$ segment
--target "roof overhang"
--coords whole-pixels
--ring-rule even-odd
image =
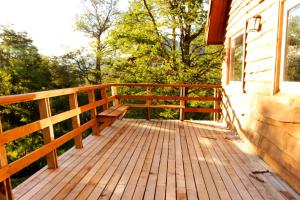
[[[209,44],[223,44],[225,39],[226,30],[227,22],[228,17],[230,8],[231,0],[210,0],[207,23],[206,28],[206,43]]]

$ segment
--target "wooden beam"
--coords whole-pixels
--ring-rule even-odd
[[[73,109],[77,109],[78,107],[78,102],[77,93],[72,93],[74,94],[69,95],[69,105],[71,110]],[[82,134],[80,134],[74,138],[74,143],[76,148],[79,149],[83,148],[82,138]],[[73,129],[80,127],[80,118],[78,113],[77,115],[71,118],[72,122],[72,125]]]
[[[107,99],[107,95],[106,88],[102,88],[101,91],[101,99]],[[107,110],[108,108],[108,103],[106,102],[103,106],[103,110]]]
[[[111,86],[111,90],[112,96],[117,96],[118,92],[117,94],[117,87],[115,86]],[[113,106],[116,107],[120,105],[120,102],[118,98],[116,98],[113,102]]]
[[[184,121],[185,119],[185,113],[183,108],[185,108],[185,100],[180,100],[180,106],[184,107],[182,108],[180,108],[180,121]],[[185,88],[186,87],[181,87],[180,90],[180,97],[186,97]]]
[[[146,116],[147,120],[150,120],[151,118],[151,107],[150,106],[152,101],[149,99],[146,100],[146,103],[147,107],[148,105],[147,110]],[[151,88],[149,87],[147,87],[146,94],[148,96],[152,95],[151,94]]]
[[[148,108],[146,107],[154,108],[169,109],[176,109],[185,108],[179,105],[155,105],[151,104],[153,105],[139,104],[124,104],[125,106],[129,106],[129,109],[142,108]]]
[[[214,96],[215,98],[219,98],[220,96],[220,89],[215,88],[214,91]],[[220,101],[214,101],[214,109],[216,110],[220,109]],[[214,112],[214,121],[216,121],[220,119],[219,112]]]
[[[201,96],[195,97],[177,96],[153,96],[133,95],[117,95],[117,98],[120,99],[125,99],[142,100],[165,100],[184,101],[193,101],[191,100],[198,101],[221,101],[221,98],[216,98],[212,96],[211,97]]]
[[[45,98],[38,101],[39,107],[40,117],[41,119],[45,119],[51,117],[51,110],[49,98]],[[54,140],[54,131],[52,123],[51,125],[50,125],[42,130],[44,143],[45,144],[52,143],[50,142]],[[58,167],[57,156],[57,154],[56,149],[55,149],[47,155],[47,160],[48,168],[50,169],[54,169]]]
[[[185,112],[200,113],[210,113],[217,112],[221,112],[221,109],[207,108],[185,108],[184,110]]]
[[[0,169],[0,182],[8,178],[12,175],[16,173],[34,162],[56,150],[56,149],[72,139],[83,132],[84,131],[94,126],[97,122],[97,120],[90,120],[90,121],[71,131],[54,140],[50,143],[44,145],[40,148],[17,160],[1,168]]]
[[[90,104],[95,102],[95,95],[94,90],[90,90],[89,92],[88,90],[88,96],[89,102]],[[90,110],[91,120],[92,120],[96,119],[97,115],[97,111],[96,108],[94,108]],[[97,123],[94,127],[93,125],[92,132],[92,134],[95,135],[99,134],[97,132],[98,127],[97,129]]]
[[[48,98],[60,96],[65,95],[69,95],[73,93],[84,92],[91,90],[102,89],[110,87],[119,86],[129,86],[127,87],[135,86],[156,87],[165,87],[178,88],[182,87],[191,88],[219,88],[223,87],[221,85],[205,84],[161,84],[139,83],[134,83],[132,84],[126,83],[122,84],[107,84],[91,86],[79,87],[54,90],[44,91],[31,93],[15,95],[5,96],[0,97],[0,104],[11,104],[15,103],[26,102],[36,100],[40,100],[44,98]]]
[[[13,198],[13,194],[12,190],[11,181],[9,177],[4,180],[5,181],[0,182],[0,200],[12,200]],[[0,169],[8,164],[7,160],[7,156],[5,146],[5,144],[1,143],[0,144]],[[3,132],[1,120],[1,116],[0,119],[0,134]]]
[[[55,90],[51,90],[38,92],[30,93],[15,95],[4,96],[0,97],[0,104],[10,104],[24,102],[36,100],[40,100],[46,98],[54,97],[72,94],[72,93],[85,92],[94,89],[98,89],[110,87],[113,84],[104,84],[102,85],[86,86],[82,87],[68,88]]]
[[[178,88],[182,87],[191,88],[222,88],[222,86],[221,85],[213,84],[165,84],[147,83],[119,83],[117,84],[110,84],[113,86],[123,86],[132,87],[136,86],[141,87],[161,87]]]
[[[44,119],[27,124],[23,126],[14,128],[6,131],[1,134],[0,135],[0,143],[5,143],[10,142],[17,139],[25,136],[32,133],[40,130],[46,128],[52,124],[55,124],[63,121],[73,117],[87,111],[92,109],[93,108],[104,105],[105,103],[113,101],[116,97],[109,97],[106,99],[99,100],[91,104],[88,104],[75,109],[70,110]]]

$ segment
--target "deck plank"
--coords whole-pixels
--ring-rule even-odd
[[[224,161],[230,163],[232,168],[231,171],[234,170],[236,174],[242,183],[240,183],[238,179],[235,184],[238,187],[242,187],[242,184],[252,199],[256,200],[262,200],[263,198],[259,193],[253,184],[248,176],[244,172],[241,168],[239,163],[234,160],[233,157],[235,154],[230,152],[226,149],[224,143],[223,145],[224,139],[222,139],[228,137],[225,135],[221,137],[219,137],[219,138],[214,145],[214,147],[217,153],[219,153],[220,157],[223,157]],[[239,189],[239,193],[243,190],[243,193],[241,195],[243,199],[249,199],[249,197],[244,189]],[[216,137],[218,136],[220,132],[214,131],[212,135]],[[238,178],[236,176],[235,178],[236,180]]]
[[[126,188],[126,189],[122,198],[125,199],[136,199],[138,200],[143,198],[145,192],[146,186],[148,179],[154,154],[156,145],[157,145],[158,139],[160,132],[160,123],[162,123],[158,121],[157,120],[156,125],[154,132],[155,133],[150,149],[147,154],[145,159],[143,163],[142,160],[143,158],[139,160],[135,169],[135,172]],[[136,188],[135,189],[135,190],[132,189]]]
[[[40,182],[28,192],[19,199],[23,200],[35,198],[33,199],[42,199],[57,183],[61,182],[62,183],[66,183],[60,181],[71,172],[72,172],[73,168],[81,163],[81,165],[77,168],[83,167],[85,162],[86,164],[95,154],[97,149],[101,148],[113,137],[116,132],[112,129],[111,128],[112,134],[107,137],[96,137],[93,139],[97,142],[92,143],[83,153],[78,154],[78,155],[74,161],[70,162],[66,162],[66,166],[62,166],[55,170],[48,170],[44,173],[47,173],[47,176]]]
[[[117,147],[127,136],[128,135],[124,134],[124,130],[128,129],[130,131],[132,127],[130,126],[130,122],[126,123],[118,124],[120,128],[117,131],[117,136],[110,140],[110,141],[106,146],[106,148],[102,149],[103,150],[97,152],[97,156],[85,167],[66,185],[62,188],[61,189],[53,199],[61,199],[65,198],[68,199],[72,199],[76,198],[76,197],[83,188],[87,182],[91,179],[96,172],[97,170],[105,161]]]
[[[116,187],[114,192],[111,198],[115,200],[123,198],[127,199],[131,199],[133,195],[136,185],[142,170],[144,163],[150,163],[151,165],[152,160],[152,156],[155,149],[156,144],[159,131],[158,126],[159,128],[159,123],[157,120],[152,126],[154,127],[150,130],[152,130],[154,135],[150,145],[149,149],[144,148],[138,159],[133,167],[131,171],[131,166],[127,166],[128,172],[124,172],[124,173],[121,179]],[[134,163],[131,164],[134,165]]]
[[[186,184],[187,195],[188,199],[198,199],[195,180],[193,175],[192,166],[189,153],[188,148],[187,142],[184,130],[184,124],[182,123],[180,123],[179,128],[179,130],[182,148],[183,160],[184,169]]]
[[[210,199],[216,199],[216,200],[220,199],[217,189],[212,176],[209,169],[208,165],[206,161],[199,143],[197,135],[195,131],[192,127],[189,127],[191,136],[197,156],[198,160],[203,176],[209,196]]]
[[[117,150],[110,156],[108,158],[102,166],[98,169],[96,174],[91,178],[85,186],[84,188],[79,194],[76,199],[87,199],[96,186],[102,178],[106,173],[109,169],[110,171],[115,170],[115,169],[120,161],[121,161],[126,152],[129,148],[133,142],[134,138],[135,140],[138,134],[138,130],[139,126],[143,126],[143,122],[141,122],[133,129],[129,132],[130,133],[126,132],[124,134],[128,135],[129,139],[124,142],[127,143],[123,146],[118,146]]]
[[[59,157],[60,165],[58,169],[50,170],[45,167],[14,189],[16,199],[52,199],[56,200],[65,199],[111,199],[115,200],[144,199],[150,200],[157,199],[207,199],[216,200],[220,199],[255,200],[284,200],[288,199],[279,191],[283,191],[299,200],[299,195],[272,173],[258,175],[264,182],[257,181],[250,176],[253,170],[262,170],[269,169],[265,163],[251,152],[249,148],[239,138],[233,137],[233,133],[214,122],[187,121],[183,122],[174,120],[151,120],[123,119],[116,122],[102,131],[100,136],[90,136],[84,140],[84,149],[71,149]]]
[[[143,145],[147,137],[147,131],[150,127],[148,122],[146,122],[142,125],[142,129],[137,129],[137,135],[130,144],[128,150],[124,150],[125,154],[118,154],[124,156],[118,156],[117,159],[116,159],[105,173],[87,199],[89,200],[98,199],[108,183],[112,179],[113,183],[121,174],[122,170],[124,170],[131,157],[135,150],[139,145]]]
[[[150,170],[150,172],[145,192],[144,197],[145,200],[150,200],[154,199],[155,195],[156,184],[157,182],[159,170],[159,166],[162,152],[164,140],[165,136],[163,128],[164,122],[162,121],[160,125],[161,127],[159,136],[152,163]],[[126,199],[124,198],[123,198],[121,199]],[[125,192],[126,194],[126,191]]]
[[[223,138],[224,136],[220,134],[218,135],[214,133],[216,133],[214,130],[210,129],[206,129],[206,136],[210,135],[213,137],[217,138],[217,139],[211,142],[213,148],[211,148],[215,153],[218,158],[219,161],[222,161],[219,163],[223,163],[220,165],[223,166],[225,171],[226,171],[232,182],[232,183],[236,189],[240,196],[240,199],[251,200],[252,198],[251,196],[242,182],[240,178],[235,171],[231,163],[230,163],[228,158],[226,157],[225,156],[222,151],[217,144],[217,142]]]
[[[159,168],[157,183],[156,185],[155,198],[156,199],[160,200],[165,199],[166,193],[167,175],[168,162],[169,146],[169,134],[167,121],[164,121],[162,128],[162,131],[164,135],[164,140],[163,144],[162,151]]]
[[[191,159],[192,167],[196,185],[198,196],[201,199],[208,200],[209,198],[205,183],[200,167],[198,162],[198,158],[192,141],[189,126],[185,125],[184,128],[188,146],[190,148],[188,148]],[[199,158],[202,159],[204,158]]]
[[[210,144],[211,142],[211,138],[207,137],[204,137],[203,133],[203,129],[197,129],[196,131],[197,135],[197,139],[199,143],[203,153],[204,157],[209,169],[212,176],[218,192],[220,197],[227,200],[231,199],[231,198],[221,177],[221,176],[218,171],[215,163],[214,162],[212,155],[210,153],[209,148],[211,148]]]
[[[215,139],[210,140],[210,148],[208,148],[217,169],[220,175],[229,194],[232,200],[240,200],[242,199],[239,193],[232,180],[232,178],[228,173],[225,168],[226,163],[225,163],[221,161],[213,147],[214,147],[214,143],[216,142],[217,138],[214,140]],[[214,137],[208,131],[208,129],[202,129],[202,136],[207,137]]]
[[[68,194],[70,192],[60,189],[64,188],[68,189],[74,187],[81,177],[89,171],[94,165],[102,156],[103,155],[98,153],[100,152],[95,150],[96,154],[89,154],[89,158],[91,155],[91,159],[85,160],[76,165],[76,164],[69,168],[70,169],[69,173],[65,176],[63,175],[59,175],[64,178],[60,180],[62,181],[51,183],[55,186],[43,196],[39,195],[43,197],[41,199],[49,200],[54,198],[56,195],[60,195],[64,196]],[[122,134],[118,131],[124,126],[119,126],[114,130],[114,135],[107,140],[99,149],[98,145],[97,149],[103,150],[104,153],[107,149],[113,145],[114,141],[119,139]],[[50,184],[47,184],[47,188],[48,186]],[[39,194],[41,194],[40,191]],[[123,125],[125,126],[126,124]]]
[[[185,178],[183,162],[183,158],[181,144],[179,129],[179,121],[175,121],[175,144],[176,168],[176,185],[177,199],[184,200],[182,199],[187,199],[186,189]]]
[[[154,132],[151,132],[151,130],[154,126],[153,127],[153,122],[149,122],[146,130],[144,131],[142,140],[138,143],[138,145],[134,151],[130,158],[129,162],[126,162],[123,158],[123,166],[120,165],[118,171],[115,172],[114,175],[109,182],[108,182],[106,187],[102,193],[99,199],[110,199],[111,196],[114,191],[114,190],[122,176],[123,175],[127,176],[129,177],[134,168],[136,163],[138,159],[143,160],[144,160],[146,154],[151,143]],[[139,156],[142,154],[142,157]],[[121,182],[121,184],[125,184],[123,183]]]
[[[168,160],[167,179],[166,196],[166,200],[171,200],[176,199],[176,173],[175,150],[175,130],[174,123],[170,121],[168,121],[168,129],[167,127],[169,134],[169,153]]]

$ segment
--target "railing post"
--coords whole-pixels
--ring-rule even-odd
[[[74,93],[69,95],[69,103],[70,109],[74,109],[78,108],[78,104],[77,93]],[[76,148],[78,149],[83,148],[82,137],[82,135],[81,134],[77,135],[74,139],[74,143]],[[72,126],[74,130],[75,129],[79,127],[80,127],[80,119],[79,115],[77,115],[71,118],[72,122]]]
[[[146,116],[147,120],[150,120],[151,118],[151,110],[150,106],[151,104],[151,100],[147,99],[146,101],[147,111],[145,112],[147,112]],[[151,95],[151,88],[149,87],[147,87],[146,91],[146,95],[149,96]]]
[[[95,95],[94,90],[90,90],[89,92],[88,90],[88,96],[89,102],[90,104],[95,102]],[[90,110],[91,116],[92,121],[94,118],[95,120],[97,116],[97,112],[96,108],[94,108]],[[98,134],[97,131],[97,124],[93,126],[92,129],[92,133],[93,135],[97,135]]]
[[[0,182],[0,200],[12,200],[13,198],[13,194],[12,189],[11,182],[10,178],[8,178],[2,182]],[[0,144],[0,167],[3,167],[7,165],[8,164],[7,160],[7,156],[5,146],[5,144],[1,143]],[[1,116],[0,119],[0,135],[3,132],[1,120]]]
[[[185,100],[180,100],[180,106],[184,107],[184,108],[180,108],[180,121],[184,121],[185,119],[185,110],[184,112],[185,105]],[[180,90],[180,97],[184,97],[186,96],[185,91],[185,87],[181,87]]]
[[[43,119],[51,117],[51,111],[49,98],[45,98],[38,101],[39,107],[40,119]],[[49,127],[45,128],[42,130],[44,143],[45,144],[51,143],[52,140],[54,140],[54,131],[52,123]],[[48,168],[50,169],[54,169],[58,167],[57,157],[57,153],[56,150],[54,150],[47,155],[47,160]]]
[[[118,94],[117,91],[117,87],[115,86],[111,86],[111,90],[112,96],[114,96]],[[113,106],[116,107],[120,105],[120,103],[119,98],[118,100],[117,98],[113,100]]]
[[[219,98],[220,96],[220,92],[218,88],[214,88],[214,98]],[[219,109],[220,107],[220,102],[218,100],[214,100],[214,109]],[[214,121],[220,120],[219,119],[219,114],[218,112],[214,112]]]
[[[101,99],[106,99],[107,97],[106,86],[105,88],[101,88]],[[103,106],[103,110],[107,110],[108,109],[108,105],[106,102]]]

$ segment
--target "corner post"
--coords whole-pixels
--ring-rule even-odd
[[[146,116],[147,120],[150,120],[151,118],[151,110],[150,106],[151,104],[151,100],[148,98],[151,94],[151,88],[149,87],[147,87],[146,92],[147,98],[146,103],[147,109],[146,113],[147,111]]]
[[[180,121],[184,121],[185,119],[185,110],[184,112],[185,106],[185,102],[187,101],[183,100],[180,100],[180,106],[184,108],[180,108]],[[185,87],[180,87],[180,97],[186,97],[185,91]]]
[[[2,182],[0,182],[0,200],[11,200],[13,199],[13,195],[11,181],[9,177]],[[3,167],[7,165],[8,164],[7,160],[7,156],[6,152],[5,145],[4,143],[0,143],[0,167]],[[0,119],[0,135],[3,131],[1,121],[1,116]]]
[[[219,98],[220,96],[220,92],[219,88],[214,88],[214,98]],[[214,109],[218,109],[220,108],[220,104],[219,100],[215,99],[214,102]],[[218,112],[214,112],[214,121],[220,120],[219,119],[219,114]]]
[[[52,117],[51,116],[51,110],[49,98],[45,98],[38,101],[39,107],[40,119],[44,119]],[[54,140],[54,131],[52,123],[49,127],[43,129],[42,131],[44,143],[45,144],[52,143],[50,142]],[[49,169],[53,169],[58,168],[57,155],[56,149],[47,155],[47,161],[48,167]]]
[[[101,99],[106,99],[106,102],[103,106],[103,110],[107,110],[108,108],[107,97],[106,86],[105,88],[101,88]]]
[[[117,91],[117,87],[115,86],[111,86],[111,90],[112,96],[116,96],[118,94]],[[120,105],[120,102],[118,98],[117,98],[113,100],[113,106],[116,107]]]
[[[73,109],[77,109],[78,107],[77,93],[74,93],[69,95],[69,105],[71,110]],[[83,148],[82,137],[82,135],[80,134],[74,138],[74,143],[76,148],[79,149]],[[74,130],[75,129],[79,127],[80,127],[80,120],[79,115],[77,115],[71,118],[72,122],[72,126]]]
[[[90,104],[94,103],[95,101],[95,95],[94,90],[90,90],[89,92],[88,90],[88,99]],[[90,110],[91,117],[91,121],[92,120],[96,119],[97,115],[97,112],[96,107]],[[97,135],[98,134],[97,132],[98,128],[97,124],[93,126],[92,129],[92,133],[93,135]]]

